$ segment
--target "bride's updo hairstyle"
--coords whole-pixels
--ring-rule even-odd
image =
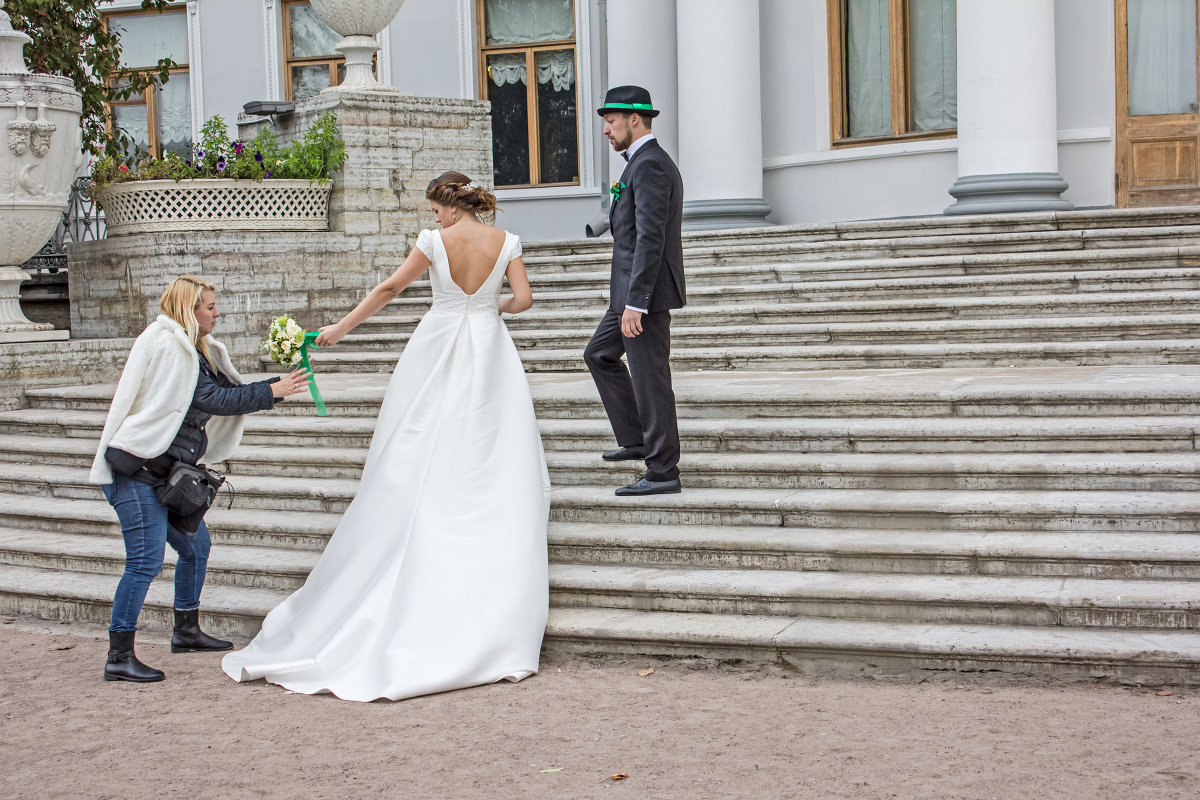
[[[491,192],[465,175],[455,171],[447,171],[431,181],[427,187],[426,199],[443,206],[460,208],[478,216],[490,214],[496,211],[496,198]]]

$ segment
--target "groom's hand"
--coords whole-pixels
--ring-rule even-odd
[[[628,308],[626,308],[623,313],[621,321],[621,330],[624,337],[629,338],[633,338],[639,335],[642,331],[642,313]]]

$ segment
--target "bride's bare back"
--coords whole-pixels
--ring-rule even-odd
[[[441,237],[447,256],[450,275],[455,284],[466,294],[475,294],[490,275],[505,244],[505,231],[480,224],[466,224],[460,223],[441,230]]]

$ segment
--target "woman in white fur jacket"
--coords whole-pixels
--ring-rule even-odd
[[[226,348],[210,336],[219,317],[213,284],[187,274],[172,281],[159,301],[163,313],[134,341],[105,423],[90,479],[101,486],[121,523],[126,553],[125,569],[115,593],[104,679],[143,682],[162,681],[165,673],[141,663],[133,652],[137,621],[150,584],[162,567],[167,543],[176,551],[174,614],[175,624],[171,642],[172,653],[231,649],[231,642],[210,637],[199,629],[199,604],[211,542],[204,520],[178,517],[163,506],[155,492],[177,460],[196,465],[204,456],[215,462],[229,457],[240,441],[244,414],[273,407],[276,400],[306,390],[308,373],[297,370],[281,378],[244,384],[230,361]]]

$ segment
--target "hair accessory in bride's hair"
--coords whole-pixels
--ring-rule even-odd
[[[465,191],[469,191],[483,188],[479,184],[472,180],[465,185],[461,188]]]

